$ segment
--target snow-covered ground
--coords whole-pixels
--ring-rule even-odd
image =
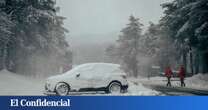
[[[12,73],[5,70],[1,71],[0,72],[0,95],[43,95],[44,79],[35,79],[29,78]],[[82,94],[78,93],[78,95],[137,95],[142,96],[157,95],[161,95],[159,92],[146,88],[140,83],[137,83],[129,79],[129,85],[128,92],[123,94],[93,94]],[[77,94],[72,94],[75,95]]]
[[[44,85],[43,80],[29,78],[22,76],[9,72],[6,70],[4,70],[0,71],[0,95],[42,95],[43,88],[44,86],[43,87],[43,83]]]
[[[163,95],[159,92],[151,89],[149,89],[145,87],[140,83],[136,82],[134,82],[134,80],[129,79],[128,82],[129,80],[129,85],[128,92],[123,95],[133,95],[146,96],[150,96]]]
[[[203,89],[208,90],[208,74],[198,74],[190,78],[187,78],[185,81],[187,85],[187,87],[199,89]]]
[[[43,95],[45,79],[34,79],[26,77],[9,72],[5,70],[1,71],[0,72],[0,95]],[[128,92],[123,94],[116,94],[117,95],[122,95],[126,96],[131,95],[143,96],[156,95],[164,95],[159,92],[145,87],[143,84],[156,85],[164,85],[165,87],[166,82],[166,78],[164,77],[154,77],[149,79],[145,78],[139,78],[135,79],[135,78],[128,78],[129,84]],[[192,77],[186,79],[185,81],[188,88],[199,89],[204,90],[208,90],[208,74],[204,75],[203,74],[199,74]],[[77,94],[76,93],[71,95],[115,95],[115,94],[104,94],[96,93],[90,94],[92,93],[83,94],[77,93],[79,94]],[[177,87],[180,86],[180,82],[178,81],[172,81],[172,85]],[[178,80],[178,78],[176,78],[172,80]]]

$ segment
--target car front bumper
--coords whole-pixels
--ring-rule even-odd
[[[128,85],[124,85],[120,88],[123,90],[128,89]]]
[[[44,91],[43,94],[48,96],[55,95],[57,94],[53,91]]]
[[[129,86],[128,85],[124,85],[122,86],[121,87],[121,92],[124,93],[129,92],[127,91]]]
[[[51,86],[47,85],[49,84],[47,82],[45,85],[45,91],[42,93],[45,95],[56,95],[56,92],[51,90]]]

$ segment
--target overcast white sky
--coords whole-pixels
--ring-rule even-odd
[[[142,23],[147,26],[149,21],[155,22],[156,24],[162,15],[162,9],[160,5],[160,4],[171,0],[57,0],[57,4],[61,9],[59,14],[65,17],[67,17],[67,20],[65,20],[65,26],[70,32],[70,36],[74,36],[88,34],[105,34],[115,32],[119,32],[128,22],[128,16],[133,15],[140,18]]]

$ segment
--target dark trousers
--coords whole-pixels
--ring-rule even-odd
[[[181,83],[181,87],[185,87],[185,85],[184,78],[180,78]]]
[[[169,87],[171,87],[171,80],[170,82],[171,77],[167,77],[168,81],[166,86]]]

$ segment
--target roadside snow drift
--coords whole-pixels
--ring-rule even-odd
[[[141,83],[134,82],[130,80],[129,82],[129,86],[128,91],[125,95],[131,95],[146,96],[150,96],[163,95],[161,93],[154,90],[149,89],[144,87]]]
[[[188,87],[201,89],[205,89],[208,90],[208,74],[199,74],[195,75],[193,77],[189,78],[186,78],[188,79],[184,82],[186,82]]]
[[[29,78],[12,73],[6,70],[2,70],[1,72],[0,70],[0,95],[43,95],[43,81],[35,79]]]

